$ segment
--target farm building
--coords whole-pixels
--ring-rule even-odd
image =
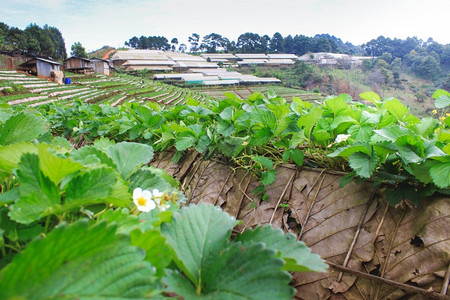
[[[180,72],[184,72],[190,70],[197,69],[206,69],[204,68],[212,69],[216,69],[220,67],[217,64],[204,61],[203,62],[199,61],[179,61],[173,65],[174,72],[175,71]]]
[[[199,55],[206,60],[215,63],[223,63],[224,65],[228,65],[235,64],[237,60],[237,57],[234,55],[230,53],[207,53]]]
[[[95,73],[98,73],[106,75],[110,75],[110,66],[108,61],[103,59],[94,57],[90,59],[92,67],[93,67]]]
[[[319,65],[332,65],[345,64],[356,65],[361,64],[364,59],[369,59],[372,57],[353,56],[345,54],[331,53],[327,53],[322,52],[318,53],[308,53],[304,55],[297,58],[302,61],[307,62],[315,63]]]
[[[77,57],[73,56],[65,60],[65,69],[70,72],[87,74],[94,72],[94,68],[92,65],[90,60],[86,58]]]
[[[32,74],[42,77],[49,78],[53,78],[61,72],[61,68],[62,64],[51,60],[37,57],[35,57],[25,62],[20,65],[20,69]]]
[[[268,59],[243,59],[242,61],[238,61],[237,64],[240,66],[259,65],[265,65],[268,61]]]

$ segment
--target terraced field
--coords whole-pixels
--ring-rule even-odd
[[[59,85],[56,83],[20,72],[0,70],[0,103],[6,103],[10,105],[23,105],[36,106],[54,102],[70,104],[73,100],[80,100],[87,103],[109,103],[114,106],[129,102],[135,102],[139,103],[152,102],[157,103],[163,108],[169,105],[176,105],[185,103],[190,98],[203,102],[208,101],[211,97],[204,94],[186,89],[175,87],[165,84],[148,80],[141,81],[140,78],[120,74],[113,77],[98,75],[94,77],[90,76],[77,75],[71,76],[72,84],[68,85]]]

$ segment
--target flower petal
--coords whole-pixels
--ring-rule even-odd
[[[140,188],[135,188],[133,191],[133,199],[135,199],[139,198],[142,194],[142,189]]]
[[[142,196],[148,200],[150,200],[152,197],[152,195],[150,191],[146,190],[145,189],[142,193]]]

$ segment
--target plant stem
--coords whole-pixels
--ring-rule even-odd
[[[49,216],[51,215],[47,216],[44,229],[44,234],[47,234],[48,232],[50,222],[51,216]]]

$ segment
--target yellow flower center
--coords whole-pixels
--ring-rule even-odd
[[[144,197],[139,197],[137,200],[138,205],[141,206],[145,206],[147,201]]]

